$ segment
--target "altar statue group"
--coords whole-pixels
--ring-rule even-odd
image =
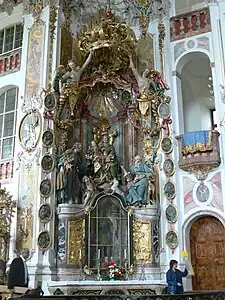
[[[58,203],[73,203],[89,205],[97,193],[104,191],[108,193],[115,193],[123,197],[127,204],[131,206],[138,206],[147,205],[149,201],[150,186],[154,183],[154,171],[157,154],[156,150],[152,152],[150,156],[144,157],[137,155],[133,158],[133,162],[128,172],[120,163],[114,145],[114,141],[119,133],[115,130],[111,132],[109,124],[106,127],[107,119],[106,123],[101,127],[93,129],[93,133],[88,150],[84,154],[82,151],[82,145],[76,142],[73,147],[67,150],[58,157],[57,181],[56,188]],[[158,91],[164,91],[168,89],[159,72],[147,69],[140,76],[134,65],[131,54],[130,57],[130,67],[138,86],[137,101],[139,101],[139,110],[144,118],[147,110],[151,107],[151,114],[156,127],[160,128],[158,116],[158,107],[159,103],[149,96]],[[56,93],[60,94],[64,86],[72,83],[75,90],[73,96],[69,97],[69,105],[72,117],[78,100],[76,90],[78,93],[80,79],[84,71],[91,62],[95,50],[93,47],[82,67],[77,67],[73,61],[69,61],[67,70],[62,66],[59,67],[55,77],[53,85]],[[65,100],[61,97],[58,115],[61,111]]]

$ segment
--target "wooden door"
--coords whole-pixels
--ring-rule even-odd
[[[190,233],[190,244],[191,256],[192,264],[194,269],[195,275],[192,280],[193,290],[214,290],[225,289],[225,230],[223,226],[219,220],[213,217],[201,217],[192,225]]]

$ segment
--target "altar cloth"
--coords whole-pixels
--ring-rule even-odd
[[[161,294],[167,287],[167,283],[163,280],[147,280],[143,281],[139,280],[119,281],[91,281],[86,280],[84,281],[50,281],[48,284],[48,288],[51,295],[86,295],[84,294],[93,295],[104,295],[118,293],[116,294],[133,295],[138,295]]]
[[[88,285],[95,286],[100,286],[98,285],[105,286],[115,286],[134,285],[167,285],[166,281],[162,280],[143,280],[145,281],[137,280],[132,280],[124,281],[126,280],[112,281],[92,281],[87,280],[83,281],[52,281],[48,282],[48,287],[68,286],[90,286]]]

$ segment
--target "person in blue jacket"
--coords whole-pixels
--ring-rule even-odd
[[[188,271],[186,266],[184,271],[185,272],[183,272],[178,269],[177,268],[178,262],[175,260],[171,260],[170,263],[170,269],[167,271],[166,275],[166,279],[168,286],[168,293],[171,294],[183,294],[184,290],[183,289],[183,285],[182,278],[187,276],[188,275]]]

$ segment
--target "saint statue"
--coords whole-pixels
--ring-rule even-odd
[[[82,202],[81,187],[81,181],[83,176],[82,171],[83,167],[80,155],[81,147],[81,143],[75,143],[71,149],[66,150],[64,154],[59,157],[58,166],[58,170],[56,180],[56,190],[58,203],[74,203],[78,204]]]
[[[99,150],[101,154],[102,158],[103,166],[104,167],[103,174],[104,172],[103,176],[106,181],[106,182],[110,182],[115,178],[117,178],[118,168],[118,161],[116,153],[114,146],[110,143],[110,137],[108,133],[109,132],[103,132],[102,135],[102,140],[99,145]]]
[[[134,164],[130,167],[130,172],[126,172],[126,170],[122,167],[123,170],[127,181],[127,186],[128,190],[127,195],[125,195],[126,200],[129,205],[136,206],[147,205],[148,203],[148,191],[149,179],[152,179],[154,175],[154,167],[155,161],[157,154],[155,151],[150,159],[151,160],[142,159],[140,155],[135,156],[134,160]]]
[[[118,134],[117,130],[110,133],[106,130],[101,132],[101,137],[100,135],[98,140],[94,134],[94,136],[88,151],[86,155],[87,174],[93,179],[94,183],[98,186],[102,185],[106,183],[113,183],[113,180],[117,178],[118,168],[118,161],[115,149],[113,145],[114,141]],[[100,137],[101,139],[99,142]]]

